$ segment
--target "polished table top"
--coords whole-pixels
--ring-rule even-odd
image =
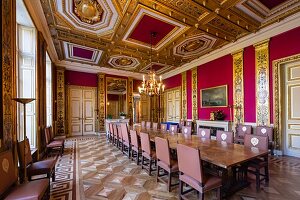
[[[219,142],[219,141],[200,138],[196,135],[188,136],[180,133],[174,134],[167,132],[160,132],[160,130],[142,129],[138,125],[130,128],[136,130],[138,134],[142,132],[148,133],[151,141],[155,141],[155,137],[159,137],[168,139],[169,143],[171,149],[176,149],[178,143],[197,148],[200,150],[201,159],[208,162],[220,167],[224,168],[228,168],[253,159],[262,156],[268,155],[268,150],[260,150],[256,148],[250,148],[243,145],[237,144],[231,144],[224,142]]]

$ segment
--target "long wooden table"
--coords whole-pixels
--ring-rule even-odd
[[[173,134],[168,132],[161,132],[160,130],[142,129],[138,126],[135,127],[131,127],[131,129],[136,130],[138,134],[141,132],[148,133],[152,142],[154,143],[155,137],[159,137],[168,139],[170,148],[176,150],[178,144],[184,144],[191,147],[198,148],[200,152],[201,159],[217,167],[223,180],[224,186],[223,184],[224,195],[229,195],[238,190],[249,185],[247,178],[243,175],[239,176],[241,180],[236,180],[236,177],[231,170],[234,167],[256,158],[259,157],[268,157],[268,150],[260,150],[256,148],[250,148],[243,145],[237,144],[230,144],[225,142],[221,142],[214,140],[200,138],[195,135],[190,136],[186,136],[180,133]],[[244,173],[242,170],[238,173]]]

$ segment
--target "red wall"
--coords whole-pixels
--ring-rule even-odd
[[[177,74],[177,75],[171,77],[163,80],[163,81],[165,85],[165,89],[170,89],[172,88],[181,86],[182,82],[182,79],[181,74]]]
[[[210,117],[210,112],[213,111],[219,110],[223,110],[226,116],[225,115],[225,120],[230,120],[230,109],[227,107],[205,108],[201,108],[201,103],[200,90],[202,89],[223,85],[227,85],[228,89],[228,105],[232,105],[233,103],[233,93],[232,89],[233,81],[232,74],[233,66],[232,61],[232,57],[231,55],[227,55],[225,56],[220,58],[213,61],[207,63],[198,67],[198,72],[197,70],[198,76],[198,118],[201,119],[209,119]]]
[[[93,87],[97,87],[97,74],[86,73],[82,72],[72,71],[66,70],[65,73],[65,84],[69,85],[86,86]]]

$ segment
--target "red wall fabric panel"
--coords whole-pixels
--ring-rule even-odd
[[[97,74],[88,73],[73,71],[66,70],[65,73],[65,83],[68,85],[87,86],[92,87],[97,87]]]
[[[210,112],[213,111],[219,110],[223,110],[226,116],[225,115],[225,120],[230,120],[230,109],[227,107],[203,108],[201,108],[200,96],[201,94],[200,90],[203,89],[217,86],[226,85],[227,85],[228,89],[228,105],[232,105],[233,103],[233,92],[232,88],[233,84],[232,69],[233,71],[232,57],[231,55],[227,55],[225,56],[220,58],[212,61],[203,65],[199,66],[197,71],[198,75],[198,118],[201,119],[208,120],[210,117]]]
[[[192,75],[191,70],[188,70],[186,73],[186,77],[187,89],[186,87],[187,95],[187,119],[192,119]]]
[[[138,89],[138,87],[140,87],[142,83],[142,80],[138,80],[134,79],[133,82],[133,92],[139,92]]]
[[[165,89],[169,89],[181,86],[182,80],[181,74],[177,74],[177,75],[171,77],[163,80],[163,81],[165,85]]]

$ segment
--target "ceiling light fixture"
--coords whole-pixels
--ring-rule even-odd
[[[143,75],[143,81],[141,87],[138,87],[140,95],[141,94],[145,94],[151,96],[157,95],[161,95],[164,91],[165,86],[162,81],[162,76],[159,77],[159,80],[156,80],[156,75],[155,70],[152,69],[152,42],[153,38],[155,38],[157,33],[155,32],[151,32],[150,35],[150,70],[148,74],[148,79],[145,79],[145,75]]]

